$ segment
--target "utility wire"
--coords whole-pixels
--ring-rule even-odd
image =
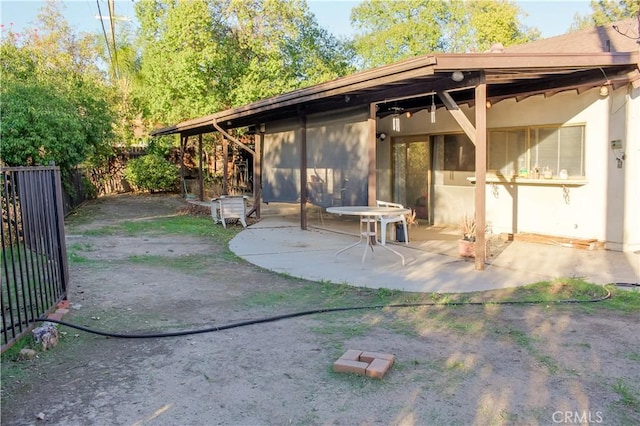
[[[113,48],[114,72],[116,80],[120,79],[119,78],[119,74],[118,61],[116,41],[115,34],[115,4],[114,0],[108,0],[109,10],[109,18],[111,31],[112,45]]]
[[[112,70],[115,76],[114,63],[112,55],[108,36],[107,35],[104,23],[104,21],[102,18],[102,14],[100,4],[100,0],[96,0],[96,2],[98,9],[98,14],[103,32],[103,36],[104,36],[110,63]]]

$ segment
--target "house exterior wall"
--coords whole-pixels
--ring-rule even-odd
[[[367,111],[361,109],[311,115],[307,116],[307,182],[317,177],[322,183],[322,197],[314,201],[324,206],[339,205],[358,205],[367,204],[368,159],[368,136]],[[263,198],[265,202],[275,201],[282,202],[300,202],[300,158],[299,121],[295,119],[268,124],[263,151]]]
[[[626,107],[627,112],[626,129],[626,138],[623,142],[623,146],[625,154],[624,171],[625,179],[624,196],[623,243],[620,249],[624,251],[632,252],[640,250],[640,87],[630,90]]]
[[[578,182],[554,180],[543,183],[486,183],[486,217],[488,231],[494,233],[526,232],[605,241],[609,249],[631,251],[640,248],[640,90],[625,87],[612,91],[605,97],[600,96],[598,88],[579,94],[574,91],[560,93],[550,97],[536,96],[518,102],[514,99],[499,102],[488,110],[487,125],[489,129],[545,125],[568,125],[577,124],[585,126],[585,181]],[[378,193],[380,197],[392,198],[392,176],[391,139],[398,135],[432,135],[435,142],[433,164],[433,224],[458,224],[463,215],[474,212],[474,184],[467,179],[474,177],[474,172],[456,172],[443,170],[443,134],[461,132],[460,127],[446,110],[441,108],[437,111],[435,124],[430,124],[429,113],[423,110],[409,118],[401,114],[401,133],[394,133],[391,128],[391,117],[378,120],[378,132],[383,131],[389,135],[384,141],[378,142]],[[618,139],[622,141],[625,158],[620,169],[611,142]],[[474,110],[462,105],[462,110],[473,124]]]

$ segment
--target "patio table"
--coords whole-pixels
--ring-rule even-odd
[[[360,244],[365,244],[364,252],[362,258],[362,263],[364,263],[369,248],[373,252],[375,243],[377,238],[377,217],[382,216],[399,215],[411,213],[411,209],[390,207],[362,206],[342,206],[340,207],[330,207],[325,210],[330,214],[360,216],[360,236],[359,241],[341,249],[335,253],[335,258],[341,253]],[[405,264],[405,259],[403,255],[395,250],[384,245],[377,245],[393,253],[401,258],[403,267]]]

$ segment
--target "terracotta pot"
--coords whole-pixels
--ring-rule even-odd
[[[463,257],[471,257],[471,258],[475,257],[475,242],[470,241],[461,239],[459,240],[458,241],[458,247],[459,255]]]

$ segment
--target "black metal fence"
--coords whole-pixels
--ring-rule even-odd
[[[46,314],[67,296],[68,272],[64,228],[63,203],[59,168],[54,166],[48,167],[22,167],[2,168],[0,175],[2,215],[1,240],[2,285],[0,294],[2,311],[1,345],[3,351],[33,327],[35,319]]]

